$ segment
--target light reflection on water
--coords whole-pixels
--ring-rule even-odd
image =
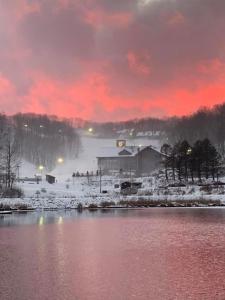
[[[199,300],[225,299],[225,209],[152,208],[143,210],[114,210],[90,212],[86,211],[80,213],[76,211],[34,212],[33,213],[8,215],[0,218],[0,300],[24,300],[29,299],[38,300],[49,299],[64,300],[85,299],[98,300],[137,299],[172,300],[195,299]]]

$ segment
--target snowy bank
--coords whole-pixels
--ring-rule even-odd
[[[88,207],[91,203],[100,206],[102,202],[113,202],[118,206],[121,200],[130,201],[165,201],[169,202],[190,201],[220,201],[223,205],[225,202],[225,194],[224,187],[218,187],[211,190],[204,189],[196,185],[193,185],[184,187],[168,188],[169,187],[162,188],[157,185],[154,177],[139,178],[135,179],[142,182],[142,188],[138,190],[138,193],[134,195],[121,195],[119,186],[122,181],[129,180],[125,178],[121,179],[115,177],[103,176],[101,186],[102,193],[100,193],[100,180],[98,176],[94,176],[89,179],[85,177],[75,178],[74,182],[70,179],[63,180],[54,184],[50,184],[44,181],[38,183],[34,182],[27,182],[19,183],[18,187],[24,191],[24,197],[20,198],[8,198],[0,199],[0,203],[6,204],[13,206],[20,204],[36,209],[58,209],[77,208],[78,204],[81,203],[83,207]]]

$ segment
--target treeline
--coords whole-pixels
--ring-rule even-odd
[[[183,139],[185,139],[192,143],[198,139],[207,138],[215,145],[219,152],[223,155],[225,154],[225,103],[223,104],[214,106],[212,109],[203,108],[198,111],[190,116],[188,116],[171,120],[168,123],[168,127],[166,131],[169,141],[173,144]]]
[[[104,122],[106,123],[90,122],[86,121],[82,123],[82,128],[87,129],[91,127],[94,128],[94,131],[98,136],[103,137],[118,137],[119,133],[118,132],[123,130],[132,131],[132,136],[135,137],[138,132],[144,132],[148,131],[157,132],[155,131],[165,132],[167,122],[168,121],[157,118],[147,118],[143,119],[135,119],[127,121],[115,122]]]
[[[193,143],[197,140],[208,138],[217,148],[221,155],[225,155],[225,103],[215,106],[211,109],[203,108],[191,115],[182,117],[171,117],[166,119],[152,118],[136,119],[128,121],[120,122],[97,123],[89,122],[85,122],[82,124],[83,128],[93,127],[99,136],[115,137],[119,137],[117,132],[125,129],[130,130],[134,129],[133,133],[131,138],[135,138],[138,132],[155,131],[161,132],[159,136],[164,142],[166,141],[171,144],[174,144],[184,139],[192,143]]]
[[[10,142],[12,148],[16,148],[17,158],[24,159],[36,165],[43,165],[48,170],[52,170],[56,164],[59,157],[66,159],[74,159],[78,155],[80,147],[80,140],[78,135],[71,123],[67,120],[61,120],[56,117],[50,117],[46,115],[26,114],[19,114],[9,117],[2,114],[0,117],[0,128],[1,152],[3,153],[6,146],[7,145],[6,140]]]
[[[211,142],[207,138],[203,140],[198,140],[191,146],[186,140],[176,143],[173,147],[168,144],[164,144],[161,148],[161,152],[164,154],[164,158],[163,162],[165,170],[165,177],[167,181],[187,181],[191,180],[193,182],[197,179],[200,183],[203,178],[206,179],[212,178],[212,180],[217,180],[220,173],[221,167],[221,156]]]

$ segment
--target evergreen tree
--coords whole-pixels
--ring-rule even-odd
[[[165,156],[164,157],[163,164],[164,162],[165,172],[165,176],[167,181],[169,180],[168,173],[168,169],[170,162],[170,156],[172,152],[172,148],[168,143],[167,145],[166,143],[162,145],[161,150],[161,154],[162,152]]]

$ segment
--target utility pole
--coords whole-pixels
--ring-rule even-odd
[[[17,172],[17,180],[19,183],[20,179],[20,175],[19,171],[20,165],[18,165],[16,166]]]
[[[100,165],[100,170],[99,174],[100,178],[100,193],[102,193],[102,170]]]

